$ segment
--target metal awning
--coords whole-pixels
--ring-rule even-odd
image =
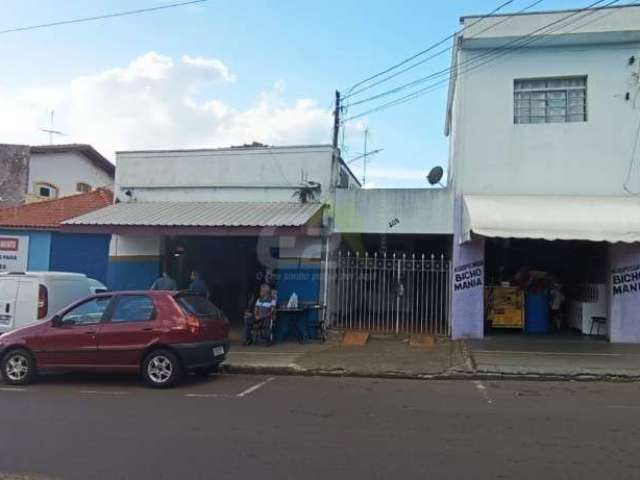
[[[153,233],[183,235],[255,235],[272,228],[275,234],[314,234],[308,227],[319,227],[321,223],[321,211],[324,205],[320,203],[269,202],[129,202],[116,204],[69,220],[62,223],[63,230],[79,232],[114,233]]]
[[[472,232],[487,237],[544,239],[549,240],[578,240],[616,242],[640,242],[640,199],[629,197],[563,196],[531,196],[509,195],[492,196],[486,195],[464,195],[463,240],[470,240]]]

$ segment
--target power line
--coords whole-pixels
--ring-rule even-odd
[[[461,63],[458,67],[462,66],[468,63],[475,63],[484,58],[494,55],[494,53],[507,52],[526,46],[534,41],[537,41],[538,36],[534,37],[535,34],[547,29],[552,26],[593,7],[603,2],[605,0],[599,0],[585,8],[574,12],[562,18],[535,30],[524,36],[515,39],[500,47],[488,51],[474,58]],[[351,107],[363,104],[393,94],[435,78],[450,74],[452,67],[448,67],[439,71],[430,74],[426,76],[364,99],[350,104]],[[614,0],[607,4],[609,7],[620,0]],[[590,15],[598,10],[588,11],[588,15]],[[548,34],[558,30],[555,28],[553,31],[545,33]],[[565,27],[571,23],[558,27],[560,28]],[[521,46],[516,44],[522,43]]]
[[[454,38],[460,32],[457,31],[452,34],[440,40],[434,44],[394,65],[363,80],[355,84],[347,90],[347,95],[343,98],[345,99],[358,93],[363,90],[351,93],[357,87],[366,83],[367,82],[392,71],[401,66],[406,64]],[[466,28],[469,28],[485,18],[494,14],[503,8],[514,2],[516,0],[509,0],[496,7],[493,11],[478,19]]]
[[[208,0],[193,0],[189,1],[140,9],[88,17],[79,18],[54,22],[20,27],[13,28],[4,30],[0,30],[0,34],[4,34],[51,27],[105,19],[131,15],[146,13],[161,10],[184,6],[194,4],[206,2]]]
[[[581,18],[559,26],[549,31],[544,33],[545,36],[602,10],[603,7],[591,11],[591,9],[605,0],[599,0],[584,8],[573,12],[562,18],[533,31],[526,35],[479,56],[456,65],[459,70],[454,73],[453,66],[434,73],[417,80],[366,99],[369,101],[389,95],[431,79],[448,74],[447,77],[423,88],[415,91],[405,96],[380,105],[362,113],[354,115],[343,120],[344,123],[391,107],[406,102],[430,92],[442,85],[454,80],[463,74],[479,68],[511,52],[527,46],[539,40],[542,35],[533,36],[533,35],[580,13],[587,12]],[[611,6],[620,0],[614,0],[609,2],[606,6]],[[459,68],[467,64],[471,65],[464,71]],[[526,42],[506,49],[510,45],[524,41]],[[487,57],[492,57],[482,62],[478,62]]]

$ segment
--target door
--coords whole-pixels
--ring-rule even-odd
[[[133,295],[119,295],[114,300],[114,304],[108,319],[101,327],[98,339],[98,355],[100,366],[104,368],[139,369],[144,350],[150,345],[157,341],[160,334],[156,320],[156,309],[150,296],[142,294]]]
[[[18,280],[14,278],[4,278],[0,280],[0,333],[8,331],[14,328],[14,316],[15,306],[18,290]]]
[[[111,296],[102,296],[89,299],[73,307],[62,314],[57,321],[48,323],[47,327],[43,332],[37,354],[39,364],[48,368],[92,368],[97,367],[97,337],[104,317],[111,300]]]

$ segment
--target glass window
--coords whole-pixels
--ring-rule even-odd
[[[582,122],[586,121],[586,77],[577,77],[538,79],[514,80],[514,123],[518,124],[535,123],[549,123]]]
[[[217,307],[202,296],[190,295],[186,295],[184,296],[180,296],[177,300],[179,305],[189,314],[197,316],[214,316],[219,317],[223,315]]]
[[[88,183],[78,182],[76,188],[77,192],[82,193],[86,193],[91,191],[91,185],[87,184]]]
[[[35,183],[34,193],[38,196],[47,199],[53,199],[58,197],[58,189],[56,186],[46,183]]]
[[[118,298],[111,320],[112,323],[137,322],[143,322],[152,320],[155,312],[153,301],[147,295],[126,295]]]
[[[112,297],[98,297],[83,303],[77,306],[63,315],[61,319],[61,324],[64,326],[77,326],[97,324],[102,320],[104,313]]]

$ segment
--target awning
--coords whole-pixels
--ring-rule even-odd
[[[615,242],[640,242],[640,199],[631,197],[552,196],[510,196],[466,195],[463,199],[464,203],[463,222],[463,240],[469,240],[472,232],[486,237],[542,239],[549,240],[579,240]]]
[[[79,232],[128,233],[155,233],[179,235],[256,235],[267,229],[279,234],[313,234],[308,227],[319,227],[321,223],[321,211],[324,205],[319,203],[267,202],[129,202],[116,204],[69,220],[62,223],[63,230]]]

